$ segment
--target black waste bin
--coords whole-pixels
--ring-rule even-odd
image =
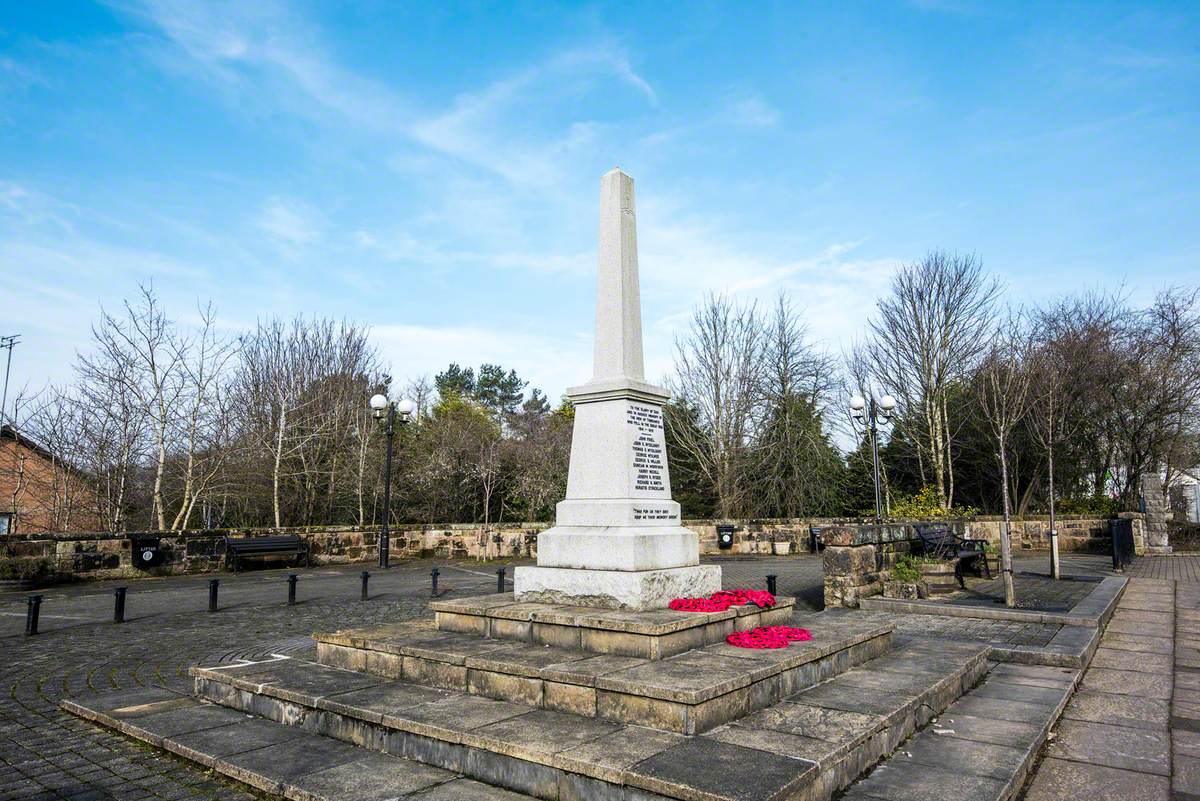
[[[731,525],[718,525],[716,528],[719,549],[725,550],[733,548],[735,526]]]
[[[142,569],[147,569],[159,565],[164,561],[165,555],[160,543],[160,538],[154,537],[138,537],[132,539],[132,561],[135,567]]]
[[[1133,561],[1135,551],[1132,520],[1126,519],[1114,519],[1109,521],[1109,525],[1112,542],[1112,550],[1113,570],[1122,571]]]

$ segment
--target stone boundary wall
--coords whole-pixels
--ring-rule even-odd
[[[883,582],[891,580],[891,571],[900,557],[912,552],[916,536],[911,523],[888,523],[880,525],[855,525],[835,524],[823,530],[822,537],[825,547],[823,552],[824,598],[826,606],[857,607],[860,599],[882,593]],[[1072,517],[1057,519],[1060,553],[1073,551],[1108,553],[1111,549],[1110,521]],[[1049,519],[1040,517],[1013,520],[1012,527],[1014,553],[1049,546]],[[1002,519],[986,517],[965,521],[948,521],[959,536],[987,540],[993,547],[993,553],[998,556]],[[1122,513],[1120,517],[1132,520],[1136,554],[1147,553],[1144,515],[1136,513]]]
[[[33,534],[0,537],[0,558],[50,559],[59,575],[95,579],[210,572],[225,568],[225,535],[238,537],[298,534],[308,543],[313,564],[343,564],[376,561],[379,527],[332,526],[164,532]],[[509,523],[485,528],[479,524],[425,525],[405,524],[391,529],[391,553],[395,559],[426,557],[482,559],[535,557],[537,534],[552,523]],[[728,554],[787,555],[808,552],[810,526],[827,528],[848,522],[823,518],[732,521],[688,520],[683,524],[699,534],[702,555]],[[1093,549],[1106,544],[1107,521],[1062,518],[1059,525],[1063,550]],[[165,557],[162,565],[146,571],[133,566],[132,541],[136,537],[158,537]],[[1044,518],[1028,518],[1014,527],[1014,546],[1020,548],[1048,547]],[[970,535],[998,541],[999,527],[995,518],[980,518],[970,522]],[[716,526],[726,522],[735,526],[734,548],[722,552],[718,547]]]

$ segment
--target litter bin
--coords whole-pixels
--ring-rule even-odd
[[[716,528],[719,549],[726,550],[733,548],[735,526],[731,525],[718,525]]]
[[[140,537],[132,539],[132,560],[135,567],[142,569],[148,569],[164,562],[165,555],[161,547],[160,539],[156,537]]]

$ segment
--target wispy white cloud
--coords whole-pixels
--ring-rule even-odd
[[[779,111],[759,96],[753,96],[735,101],[730,105],[729,114],[732,122],[739,126],[755,128],[765,128],[774,127],[779,121]]]
[[[298,200],[274,196],[268,199],[255,220],[256,227],[266,234],[285,252],[294,254],[300,247],[314,242],[321,237],[324,224],[318,212],[310,206]]]
[[[446,109],[422,108],[391,86],[385,86],[341,65],[314,31],[294,9],[276,2],[191,4],[173,0],[162,0],[121,7],[156,27],[211,79],[236,92],[251,92],[259,102],[287,105],[288,92],[279,92],[280,84],[306,101],[286,106],[290,112],[320,119],[331,114],[335,125],[351,122],[365,131],[399,135],[432,151],[492,172],[519,186],[546,186],[562,177],[564,166],[595,145],[597,126],[587,118],[567,122],[556,133],[533,135],[525,124],[525,115],[546,97],[587,93],[596,80],[617,80],[654,105],[658,96],[648,81],[635,70],[625,49],[606,40],[554,53],[528,67],[455,97]]]

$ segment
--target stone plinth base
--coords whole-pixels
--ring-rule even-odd
[[[653,660],[665,659],[692,649],[723,642],[729,633],[765,626],[788,624],[794,609],[794,598],[777,596],[775,606],[764,609],[751,605],[735,606],[720,612],[683,612],[666,609],[638,612],[622,610],[521,602],[511,592],[477,597],[431,602],[430,606],[436,615],[436,625],[440,631],[474,635],[496,640],[516,640],[544,647],[550,646]],[[316,635],[317,640],[337,644],[348,644],[345,640]],[[349,644],[362,644],[354,639]]]
[[[538,535],[538,566],[546,568],[566,568],[574,570],[629,572],[647,572],[699,565],[698,536],[690,530],[679,526],[637,528],[621,526],[563,526],[559,525]]]
[[[514,590],[518,601],[641,611],[665,608],[673,598],[707,596],[721,589],[721,568],[715,565],[695,565],[668,569],[635,571],[593,570],[532,566],[517,566],[514,578]]]

